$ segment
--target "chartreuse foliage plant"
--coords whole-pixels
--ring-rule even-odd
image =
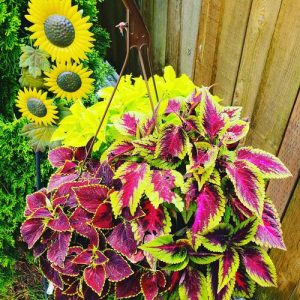
[[[105,122],[106,126],[99,134],[97,143],[94,149],[97,150],[100,146],[109,144],[121,134],[116,128],[119,127],[117,123],[121,116],[126,112],[133,112],[139,115],[139,119],[146,121],[151,114],[149,107],[149,99],[144,81],[141,77],[133,79],[130,75],[122,76],[119,86]],[[100,90],[98,96],[104,100],[90,107],[86,108],[83,103],[77,102],[70,108],[71,114],[62,120],[52,137],[52,141],[61,141],[65,146],[81,147],[86,145],[88,141],[92,138],[98,126],[98,123],[105,109],[107,103],[113,91],[113,87],[108,87]],[[177,78],[174,70],[170,65],[164,69],[164,76],[155,75],[159,99],[160,99],[159,112],[163,111],[166,107],[168,99],[175,97],[186,97],[192,93],[195,88],[194,84],[185,74]],[[154,89],[151,78],[149,84],[153,95]]]
[[[132,108],[115,120],[116,139],[103,154],[100,161],[87,156],[90,144],[78,148],[65,146],[54,149],[49,154],[50,163],[57,168],[46,188],[27,196],[26,219],[21,228],[22,237],[40,263],[41,271],[55,285],[55,299],[108,299],[109,295],[117,299],[130,298],[151,300],[158,299],[208,299],[229,300],[233,296],[251,298],[256,284],[263,286],[276,286],[276,270],[265,249],[272,248],[285,249],[279,220],[275,207],[265,194],[265,184],[268,179],[284,178],[292,175],[278,158],[262,150],[249,147],[236,148],[240,140],[246,136],[250,124],[240,118],[241,108],[222,106],[207,88],[195,88],[189,96],[184,96],[184,84],[182,94],[178,95],[179,86],[175,84],[168,90],[168,81],[165,77],[166,90],[161,89],[160,93],[166,93],[166,105],[158,106],[153,115],[148,113],[146,117]],[[134,85],[126,83],[135,93],[143,106],[145,94],[140,93]],[[119,89],[119,97],[127,92],[123,83]]]

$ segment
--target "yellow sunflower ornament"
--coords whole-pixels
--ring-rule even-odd
[[[92,83],[95,80],[89,77],[92,73],[92,71],[89,71],[80,64],[80,65],[68,63],[60,63],[49,72],[45,72],[47,78],[45,78],[45,85],[50,88],[48,89],[55,93],[57,97],[64,98],[68,100],[79,100],[87,97],[90,92],[92,91],[93,87]]]
[[[93,46],[92,41],[94,41],[93,34],[88,30],[93,24],[87,22],[90,17],[82,17],[81,13],[78,10],[78,6],[72,6],[71,0],[31,0],[26,18],[34,24],[28,29],[33,33],[31,37],[36,40],[35,46],[38,46],[50,54],[53,60],[60,62],[70,61],[72,59],[77,62],[81,60],[87,59],[86,52],[90,52]]]
[[[32,122],[38,125],[42,125],[46,126],[51,125],[55,123],[55,119],[58,119],[56,107],[52,102],[52,100],[47,100],[47,92],[43,93],[42,91],[38,91],[34,88],[35,89],[31,89],[24,88],[24,91],[22,90],[19,91],[16,105],[19,109],[23,116],[27,118]]]

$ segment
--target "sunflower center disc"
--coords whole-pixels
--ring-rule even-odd
[[[58,86],[63,90],[67,92],[74,92],[81,88],[82,82],[80,76],[74,72],[66,71],[67,72],[63,72],[58,76],[57,81]]]
[[[50,16],[45,20],[44,27],[45,33],[49,41],[56,46],[61,47],[67,47],[72,44],[75,38],[75,32],[74,27],[71,21],[65,17],[60,15],[55,14]]]
[[[41,118],[46,116],[47,112],[47,109],[45,105],[40,99],[34,98],[29,98],[27,101],[27,107],[30,112],[31,113],[36,116]]]

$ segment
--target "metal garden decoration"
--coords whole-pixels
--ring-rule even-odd
[[[275,207],[265,194],[265,185],[269,179],[289,177],[290,173],[280,160],[267,152],[249,147],[238,147],[239,142],[247,135],[250,123],[240,118],[241,108],[221,105],[208,89],[195,87],[190,95],[161,99],[156,105],[151,96],[151,89],[144,71],[149,109],[148,114],[136,113],[133,108],[114,121],[115,140],[109,147],[101,152],[101,159],[96,159],[91,155],[93,147],[118,87],[112,91],[100,121],[100,125],[93,139],[83,147],[61,146],[49,152],[49,161],[56,170],[50,179],[47,187],[27,196],[26,219],[21,228],[22,237],[39,261],[42,272],[55,286],[55,299],[122,299],[126,298],[151,300],[158,299],[208,299],[229,300],[232,296],[249,298],[253,296],[256,284],[263,286],[276,286],[276,270],[265,248],[285,248],[279,221]],[[127,46],[145,45],[149,48],[149,41],[144,26],[131,26],[142,20],[133,1],[123,1],[127,9]],[[172,89],[185,89],[185,84],[177,80]],[[169,69],[164,78],[176,80],[175,73]],[[152,82],[153,89],[160,98],[161,88]],[[42,1],[32,0],[32,5]],[[139,50],[142,65],[142,52]]]

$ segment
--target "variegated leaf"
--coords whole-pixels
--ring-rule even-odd
[[[180,196],[173,191],[177,187],[183,187],[183,176],[179,172],[172,170],[154,170],[150,172],[150,181],[146,188],[146,194],[149,199],[155,208],[158,208],[159,205],[164,202],[173,203],[181,211],[183,207],[183,202]]]
[[[246,136],[249,130],[249,122],[247,122],[240,120],[238,120],[231,123],[230,124],[223,137],[222,140],[224,144],[231,144],[235,143],[239,141]]]
[[[263,174],[264,178],[285,178],[291,176],[290,172],[285,166],[278,158],[271,154],[259,149],[254,149],[251,147],[244,147],[239,150],[237,156],[238,160],[245,160],[256,166],[262,174]]]
[[[206,300],[208,299],[207,290],[207,286],[206,279],[203,274],[199,271],[195,269],[189,268],[187,268],[183,275],[184,277],[182,284],[180,284],[179,288],[179,292],[180,300],[196,300],[201,299]]]
[[[275,268],[273,263],[266,251],[259,247],[252,246],[247,248],[243,250],[242,255],[243,262],[246,270],[249,276],[256,282],[260,285],[265,287],[270,286],[276,286],[277,277]]]
[[[234,248],[228,248],[224,253],[222,258],[219,261],[218,283],[218,292],[220,292],[229,282],[233,278],[235,278],[235,274],[237,271],[240,263],[239,256],[237,252]]]
[[[197,200],[197,208],[195,214],[195,219],[193,224],[192,229],[193,234],[198,234],[206,230],[211,228],[219,223],[225,210],[225,199],[222,190],[217,186],[210,184],[205,184],[198,196],[196,202]]]
[[[256,234],[255,239],[257,243],[263,246],[274,248],[278,248],[286,251],[286,247],[284,243],[281,227],[279,216],[277,212],[275,207],[270,200],[265,200],[264,207],[262,217],[262,224],[258,225]]]
[[[114,177],[122,180],[122,188],[118,191],[113,192],[110,196],[112,207],[115,217],[119,215],[122,208],[129,207],[132,215],[134,215],[140,200],[146,188],[147,182],[149,182],[149,178],[150,170],[149,166],[145,163],[127,162],[122,165],[117,171]]]
[[[265,190],[264,181],[258,169],[254,166],[244,161],[236,161],[233,163],[227,165],[226,171],[228,176],[232,182],[235,188],[235,191],[239,199],[245,206],[259,217],[261,217],[263,208],[263,203],[265,196]]]

